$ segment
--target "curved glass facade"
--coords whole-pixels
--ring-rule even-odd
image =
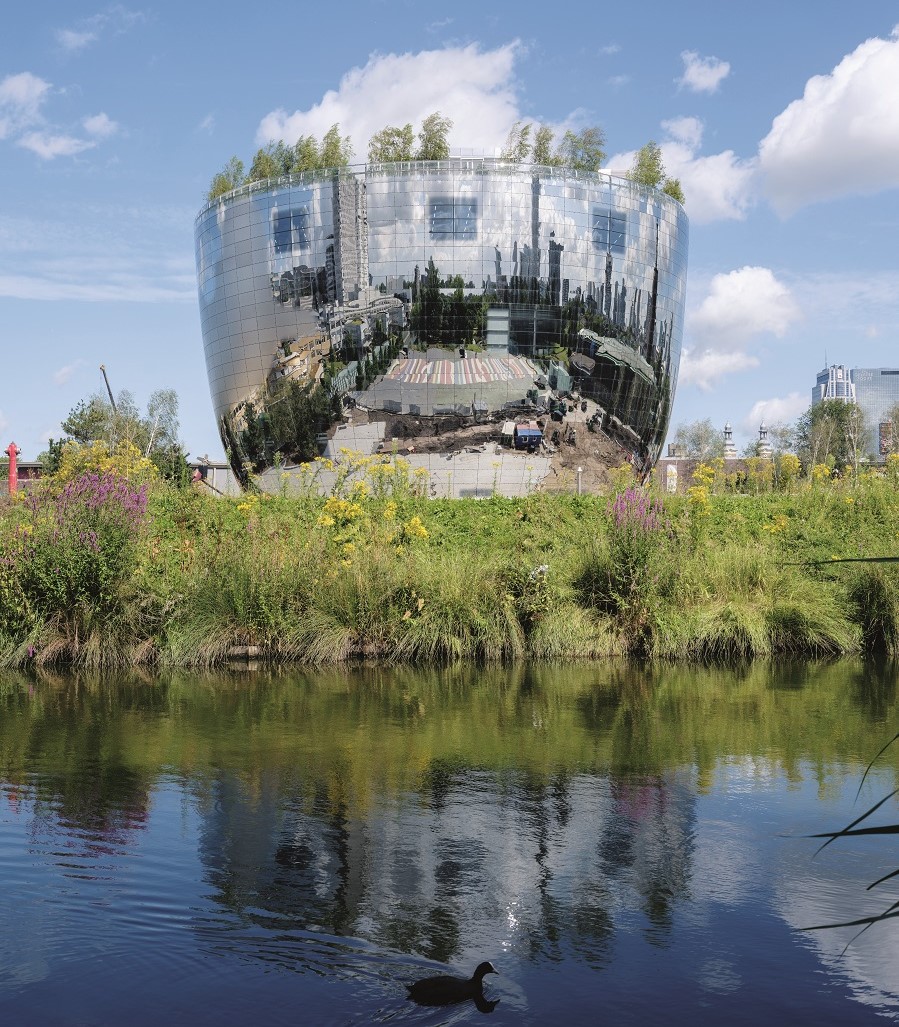
[[[647,471],[659,454],[673,399],[684,315],[688,226],[682,206],[666,195],[614,175],[509,163],[498,159],[454,158],[446,161],[367,166],[252,183],[207,204],[196,220],[196,251],[202,328],[211,392],[224,443],[235,470],[309,458],[349,401],[396,418],[504,418],[511,407],[543,413],[561,394],[589,401],[595,424]]]

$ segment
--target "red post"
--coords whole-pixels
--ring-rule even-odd
[[[21,451],[12,441],[5,451],[9,458],[9,465],[8,488],[9,495],[12,496],[16,494],[18,481],[17,472],[17,457]]]

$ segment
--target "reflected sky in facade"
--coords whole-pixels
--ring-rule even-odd
[[[540,371],[558,369],[558,390],[575,389],[598,404],[605,426],[643,465],[656,459],[670,414],[681,347],[687,262],[687,220],[681,206],[667,195],[612,175],[515,164],[495,159],[456,158],[445,161],[362,167],[254,183],[209,203],[196,219],[196,250],[201,318],[210,390],[227,446],[241,448],[248,432],[247,400],[255,417],[277,399],[286,379],[306,389],[324,381],[329,394],[365,393],[364,364],[386,347],[385,362],[399,358],[402,348],[486,351],[527,357]],[[425,410],[441,398],[400,393],[394,411]],[[524,386],[515,382],[500,399],[504,402],[524,400]],[[289,456],[297,444],[277,438],[265,443]]]

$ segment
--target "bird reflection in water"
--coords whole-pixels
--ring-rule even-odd
[[[483,993],[483,977],[489,973],[498,973],[491,963],[486,961],[479,964],[471,978],[463,978],[450,975],[440,975],[426,978],[408,985],[409,998],[418,1004],[424,1006],[441,1006],[459,1003],[470,1000],[481,1013],[491,1013],[500,1000],[487,1000]]]

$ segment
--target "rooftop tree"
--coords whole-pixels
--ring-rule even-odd
[[[681,203],[685,200],[680,181],[667,175],[662,158],[661,149],[655,141],[651,140],[636,152],[632,167],[627,176],[630,180],[641,185],[658,188]]]
[[[420,160],[440,160],[447,159],[450,154],[448,142],[448,135],[453,123],[450,119],[443,116],[438,112],[434,112],[423,120],[418,136],[419,140],[419,149],[415,157]]]
[[[410,122],[401,128],[390,126],[384,128],[371,137],[369,144],[368,155],[369,162],[374,163],[408,161],[413,159],[414,138],[413,127]]]

